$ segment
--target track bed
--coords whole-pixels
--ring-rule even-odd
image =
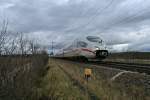
[[[148,75],[141,74],[136,72],[125,71],[125,70],[107,67],[106,67],[102,65],[97,65],[89,63],[82,63],[64,60],[56,59],[50,59],[50,66],[57,67],[57,68],[62,71],[59,71],[55,74],[59,76],[59,72],[62,72],[64,73],[67,78],[68,76],[68,78],[72,85],[71,86],[76,88],[80,93],[83,97],[87,97],[85,100],[88,98],[90,100],[100,100],[98,99],[105,100],[149,100],[150,98],[150,90],[149,86],[150,78]],[[88,83],[84,78],[84,72],[85,68],[90,68],[92,71],[92,76],[89,80]],[[63,82],[59,82],[57,83],[61,83]]]

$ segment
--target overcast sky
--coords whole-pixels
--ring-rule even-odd
[[[68,40],[89,35],[96,35],[100,36],[106,43],[108,47],[113,50],[122,51],[130,50],[139,51],[150,51],[150,0],[0,0],[0,22],[1,24],[3,19],[7,18],[9,22],[9,30],[16,32],[22,32],[29,35],[30,37],[38,39],[40,43],[47,45],[51,45],[50,44],[52,40],[57,43],[61,43]]]

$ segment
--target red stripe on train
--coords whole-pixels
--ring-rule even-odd
[[[83,48],[80,50],[90,52],[95,54],[96,53],[91,50],[86,48]]]

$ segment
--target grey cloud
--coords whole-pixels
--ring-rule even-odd
[[[143,50],[144,47],[148,51],[150,47],[146,44],[150,43],[150,42],[148,37],[144,37],[137,33],[142,33],[149,37],[148,32],[143,30],[150,28],[150,1],[148,0],[142,1],[144,0],[27,0],[0,0],[0,5],[6,5],[6,6],[10,4],[12,5],[4,8],[0,11],[1,17],[4,11],[6,16],[7,16],[10,22],[9,23],[10,30],[18,32],[22,32],[32,37],[36,37],[43,41],[42,43],[46,45],[50,45],[50,41],[54,40],[59,43],[69,41],[70,37],[78,38],[79,37],[89,35],[98,35],[102,37],[108,46],[113,46],[121,44],[129,44],[127,49],[134,50],[136,47],[136,50]],[[65,46],[62,44],[59,44],[56,46],[57,48]],[[143,38],[142,42],[138,42],[142,39]],[[0,6],[1,10],[2,6]]]

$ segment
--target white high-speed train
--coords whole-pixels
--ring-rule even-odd
[[[95,36],[88,36],[82,39],[78,39],[65,48],[61,49],[55,56],[55,57],[60,58],[74,59],[81,60],[101,60],[107,57],[108,55],[108,50],[106,50],[106,47],[103,40],[99,37]]]

